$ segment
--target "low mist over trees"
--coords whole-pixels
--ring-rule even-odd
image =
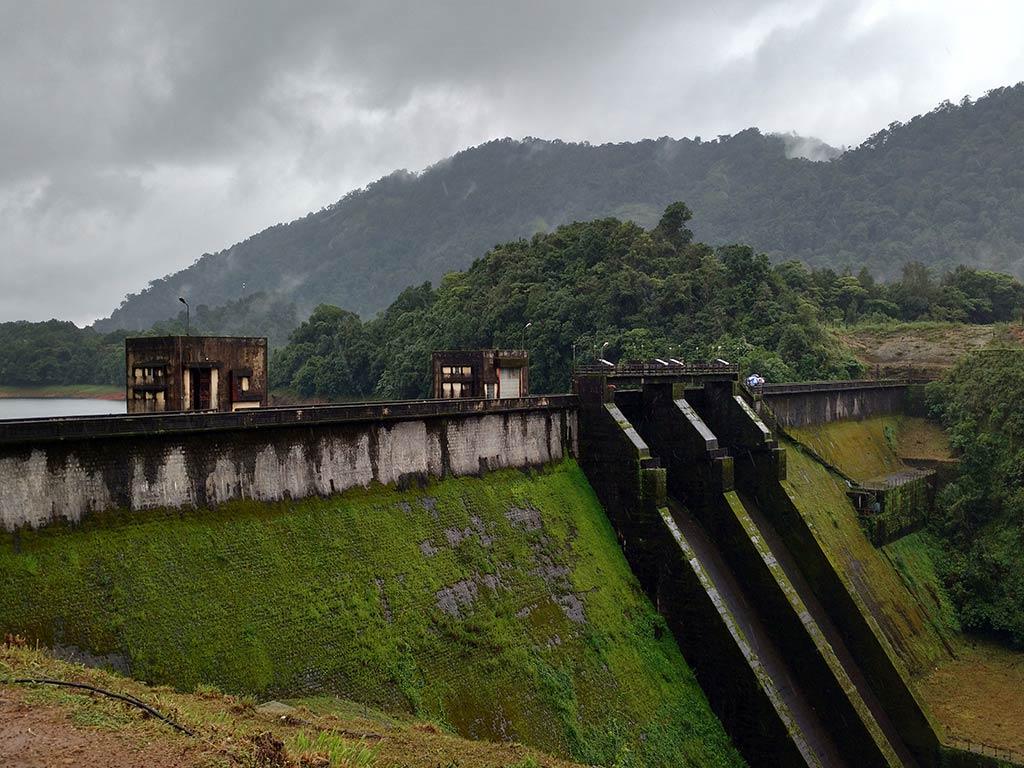
[[[763,135],[754,128],[713,140],[665,138],[599,146],[532,139],[495,141],[461,152],[419,174],[398,171],[300,220],[270,228],[218,254],[204,256],[186,270],[154,281],[148,289],[131,297],[98,329],[147,328],[177,312],[176,298],[184,290],[198,304],[221,306],[248,291],[262,291],[295,302],[303,315],[324,302],[370,317],[389,304],[405,287],[464,268],[494,244],[553,230],[557,225],[611,216],[654,227],[668,202],[685,199],[700,215],[692,228],[698,239],[711,244],[746,243],[775,262],[791,258],[817,268],[859,271],[863,266],[878,279],[897,279],[904,264],[917,261],[939,274],[961,264],[1024,276],[1024,85],[996,90],[975,102],[947,103],[904,124],[894,123],[828,163],[793,157],[795,136]]]

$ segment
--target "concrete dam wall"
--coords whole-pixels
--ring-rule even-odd
[[[856,381],[818,382],[766,385],[759,390],[760,398],[770,409],[777,424],[783,428],[798,427],[850,419],[861,419],[888,414],[908,412],[919,404],[921,385],[898,382],[864,380]]]
[[[32,420],[0,423],[0,529],[8,531],[64,520],[78,523],[90,514],[118,510],[135,512],[155,508],[207,507],[244,498],[267,502],[327,495],[374,483],[401,485],[417,479],[477,474],[485,470],[538,466],[575,454],[576,433],[575,400],[567,395],[491,401],[427,401],[365,405],[267,409],[238,413],[144,415],[106,418]]]
[[[619,535],[631,565],[673,631],[714,709],[751,765],[995,766],[997,760],[945,746],[910,683],[910,678],[892,643],[847,577],[836,569],[831,556],[797,504],[787,477],[787,454],[731,382],[706,382],[703,387],[645,380],[633,388],[611,387],[598,376],[579,383],[580,460]],[[803,413],[830,419],[835,410],[820,411],[813,391]],[[898,408],[885,393],[871,407]],[[802,396],[794,392],[787,395],[793,403]]]
[[[787,480],[787,455],[770,427],[906,411],[914,395],[905,387],[849,382],[801,386],[744,399],[732,380],[641,380],[614,388],[602,374],[579,377],[576,395],[504,401],[441,401],[272,409],[240,413],[0,422],[0,626],[92,662],[115,665],[135,676],[188,688],[202,682],[263,696],[336,695],[437,719],[465,736],[518,740],[591,764],[609,764],[625,753],[643,755],[639,765],[769,765],[792,766],[987,766],[995,763],[945,747],[909,683],[898,632],[880,620],[831,543],[829,515],[849,515],[842,487],[835,505]]]
[[[15,632],[79,661],[113,666],[136,678],[192,691],[199,683],[267,699],[337,696],[394,714],[409,713],[470,738],[519,742],[589,765],[611,765],[627,754],[626,767],[687,766],[741,768],[741,762],[668,630],[632,575],[609,523],[579,467],[568,458],[533,470],[512,469],[429,481],[405,489],[376,485],[328,496],[275,502],[231,501],[214,508],[145,511],[126,515],[93,515],[74,526],[54,525],[0,535],[0,634]]]

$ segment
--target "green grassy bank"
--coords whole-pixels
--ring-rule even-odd
[[[931,598],[913,589],[901,574],[910,568],[897,569],[884,550],[875,547],[868,539],[858,520],[856,511],[846,494],[846,482],[795,443],[786,440],[788,480],[787,485],[794,502],[802,514],[813,526],[815,533],[836,569],[864,610],[871,615],[892,648],[899,656],[912,674],[919,674],[950,656],[949,641],[952,630],[938,606],[944,597]],[[902,539],[889,546],[906,562],[912,562],[916,575],[928,574],[932,552],[923,534]]]
[[[472,738],[513,739],[583,762],[622,765],[737,765],[741,763],[664,625],[629,570],[601,508],[578,466],[569,460],[539,473],[501,472],[478,478],[447,479],[416,490],[369,489],[329,498],[275,504],[231,503],[213,510],[96,518],[76,529],[53,528],[4,538],[0,553],[0,629],[91,652],[126,666],[134,677],[190,689],[201,683],[262,697],[305,696],[328,693],[438,721]]]

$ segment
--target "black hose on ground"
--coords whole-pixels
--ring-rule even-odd
[[[165,716],[144,702],[131,696],[120,694],[87,684],[46,678],[18,678],[8,681],[17,684],[40,685],[49,685],[76,688],[98,693],[124,702],[143,710],[152,716],[162,721],[178,731],[191,737],[197,737],[194,732]]]

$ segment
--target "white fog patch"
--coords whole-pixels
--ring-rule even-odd
[[[825,162],[833,160],[842,154],[846,149],[832,146],[815,137],[797,135],[795,132],[777,134],[783,141],[787,158],[801,158],[817,162]]]

